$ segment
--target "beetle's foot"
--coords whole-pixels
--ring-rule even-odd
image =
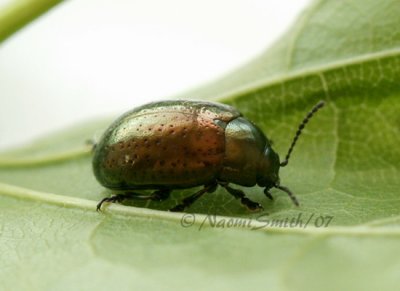
[[[238,189],[231,188],[228,184],[229,183],[220,183],[220,185],[226,189],[229,193],[237,199],[240,199],[241,203],[248,209],[252,211],[259,211],[263,210],[263,207],[258,203],[253,201],[246,197],[244,192]]]
[[[101,208],[103,204],[107,202],[107,203],[111,203],[120,202],[126,198],[126,196],[125,195],[117,194],[110,197],[103,198],[97,205],[96,207],[96,211],[101,211]]]
[[[244,198],[241,198],[241,203],[247,207],[250,210],[255,212],[264,210],[264,209],[261,204],[258,203],[251,200],[246,197],[242,197]]]

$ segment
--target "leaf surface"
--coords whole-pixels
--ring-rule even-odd
[[[280,170],[281,182],[295,192],[301,203],[300,209],[293,206],[285,193],[273,189],[274,201],[269,201],[258,187],[242,188],[252,199],[260,202],[266,208],[263,213],[249,214],[240,204],[222,189],[201,199],[184,215],[164,211],[195,190],[175,191],[171,199],[161,203],[132,203],[128,206],[110,204],[102,214],[94,212],[96,203],[111,192],[99,186],[92,174],[90,149],[84,142],[102,132],[112,119],[106,119],[80,125],[45,138],[23,148],[3,153],[0,160],[0,289],[11,290],[96,290],[145,288],[164,289],[226,289],[285,290],[393,290],[399,285],[400,261],[397,253],[400,235],[400,100],[400,6],[396,0],[372,1],[351,0],[347,1],[315,1],[301,16],[290,31],[261,56],[223,79],[187,93],[187,97],[212,98],[234,105],[247,117],[260,126],[273,141],[275,150],[283,157],[286,152],[296,128],[308,110],[320,99],[326,100],[327,106],[312,120],[299,141],[288,166]]]

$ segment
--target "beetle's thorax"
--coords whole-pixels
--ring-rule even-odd
[[[224,181],[230,182],[244,186],[252,186],[257,185],[259,173],[260,163],[263,159],[265,146],[269,146],[269,142],[261,130],[255,125],[245,118],[239,117],[227,123],[225,130],[225,155],[222,169],[219,177],[218,178]]]
[[[279,176],[280,162],[279,155],[273,150],[271,146],[267,145],[265,148],[263,155],[259,163],[258,173],[257,180],[257,184],[262,187],[267,187],[268,189],[276,185],[279,185]]]

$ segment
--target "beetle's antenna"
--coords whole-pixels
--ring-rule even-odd
[[[291,145],[287,153],[284,161],[280,163],[280,166],[283,167],[287,165],[291,154],[295,145],[305,126],[316,112],[325,105],[325,102],[321,100],[321,101],[318,102],[306,116],[301,123],[298,128]],[[288,193],[289,195],[289,192],[282,189],[280,189]]]
[[[293,203],[297,206],[299,206],[299,203],[296,197],[287,187],[279,185],[277,185],[273,186],[287,193],[288,195],[291,199]]]

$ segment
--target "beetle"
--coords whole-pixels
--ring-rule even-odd
[[[287,187],[280,185],[279,169],[287,165],[293,149],[303,129],[314,113],[324,106],[323,100],[316,104],[300,124],[285,158],[281,163],[278,155],[272,148],[270,141],[257,125],[247,119],[234,107],[216,102],[187,100],[169,100],[149,103],[131,110],[120,117],[107,129],[93,150],[94,152],[92,165],[95,177],[106,188],[123,192],[103,199],[96,205],[99,212],[104,202],[120,202],[127,199],[162,201],[168,198],[172,190],[203,186],[203,188],[183,199],[181,203],[170,209],[170,211],[183,211],[206,193],[213,193],[219,185],[225,189],[251,211],[263,210],[262,206],[246,197],[244,191],[230,187],[230,183],[250,187],[257,185],[264,188],[264,193],[270,200],[274,199],[269,191],[273,186],[287,193],[295,205],[300,206],[297,198]],[[150,195],[140,194],[139,190],[154,190]]]

